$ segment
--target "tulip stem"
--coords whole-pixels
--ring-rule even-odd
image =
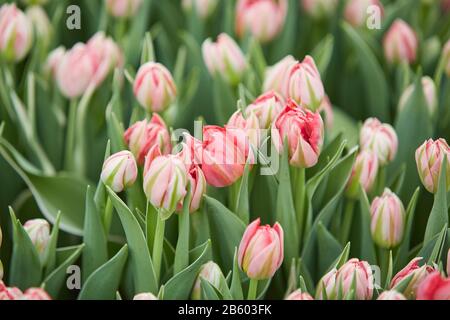
[[[345,244],[348,240],[350,235],[350,231],[352,223],[355,201],[350,199],[347,199],[345,206],[344,215],[341,230],[341,244]]]
[[[250,279],[250,281],[248,293],[248,300],[256,300],[257,292],[258,280],[254,279]]]
[[[107,237],[108,237],[110,229],[112,217],[112,203],[109,197],[110,196],[108,196],[105,208],[104,217],[104,223],[105,233]]]
[[[165,224],[165,220],[163,220],[160,213],[158,211],[157,218],[157,222],[153,247],[153,255],[152,255],[155,272],[157,283],[159,283],[161,267],[162,255],[164,238]]]
[[[306,193],[305,184],[306,180],[305,173],[305,168],[298,168],[294,177],[295,181],[295,194],[294,192],[295,197],[294,201],[298,227],[298,233],[301,239],[303,233],[304,223],[305,223],[304,219],[305,199]]]

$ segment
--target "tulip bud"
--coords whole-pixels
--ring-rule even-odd
[[[250,279],[261,280],[272,278],[275,273],[282,264],[284,256],[284,242],[283,229],[279,223],[275,223],[273,227],[268,226],[260,226],[260,218],[259,218],[247,226],[239,246],[238,255],[238,262],[240,267],[247,275]]]
[[[448,77],[450,78],[450,41],[449,39],[445,45],[443,52],[445,65],[445,70]],[[450,0],[449,2],[449,9],[450,7]]]
[[[365,121],[360,133],[360,145],[362,150],[368,150],[375,154],[378,158],[380,166],[384,166],[393,160],[397,154],[398,146],[398,140],[396,132],[390,124],[382,124],[377,118],[370,118]]]
[[[418,47],[418,40],[416,35],[412,28],[405,22],[401,19],[397,19],[392,25],[390,29],[387,32],[384,39],[384,50],[385,56],[388,62],[394,64],[404,62],[411,64],[416,60],[417,51]]]
[[[236,85],[239,83],[244,72],[247,68],[247,63],[243,53],[235,41],[231,37],[224,33],[223,33],[218,36],[216,43],[208,39],[203,43],[202,48],[203,58],[211,76],[219,76],[223,77],[225,81],[232,85]]]
[[[53,79],[56,79],[57,72],[58,68],[62,62],[63,59],[66,52],[66,49],[62,46],[59,47],[50,52],[45,63],[44,68],[44,72],[46,75],[50,75]]]
[[[355,27],[360,27],[366,25],[367,19],[369,18],[370,10],[370,6],[376,6],[380,11],[383,14],[384,9],[382,3],[378,0],[349,0],[346,5],[344,14],[346,21]]]
[[[299,289],[291,293],[285,300],[314,300],[314,299],[309,293],[305,292],[303,292]]]
[[[161,63],[149,62],[139,68],[134,84],[134,93],[137,99],[143,108],[150,112],[163,112],[169,105],[175,101],[177,93],[177,89],[171,74]]]
[[[374,241],[380,247],[389,249],[395,247],[400,244],[403,238],[406,220],[406,216],[404,207],[400,199],[393,193],[389,189],[385,189],[383,195],[374,199],[371,206],[371,230]]]
[[[205,19],[209,17],[214,11],[217,6],[218,2],[218,0],[182,0],[182,6],[185,11],[189,13],[193,11],[195,11],[197,16],[198,16],[203,19]]]
[[[137,159],[138,164],[142,165],[148,153],[153,146],[157,146],[160,152],[160,155],[165,155],[171,153],[171,144],[169,132],[163,119],[158,114],[154,113],[149,123],[147,120],[138,121],[124,132],[124,139],[130,150]]]
[[[214,288],[220,289],[221,281],[222,276],[223,278],[222,272],[220,268],[217,264],[211,261],[202,266],[196,280],[192,291],[191,298],[193,300],[201,300],[201,278],[202,278],[211,284]]]
[[[0,278],[0,301],[7,300],[19,300],[23,294],[20,289],[13,287],[15,288],[6,287],[2,280]]]
[[[142,0],[106,0],[106,6],[108,11],[112,16],[120,18],[126,18],[133,17],[137,12],[142,3]]]
[[[259,120],[257,116],[252,112],[245,111],[246,117],[245,119],[240,109],[231,116],[226,127],[226,128],[242,130],[246,134],[251,145],[257,148],[259,145],[261,138],[261,131],[259,125]]]
[[[29,20],[34,28],[36,36],[38,41],[44,44],[44,47],[47,47],[50,43],[52,36],[52,32],[53,32],[51,23],[45,11],[38,5],[29,7],[26,11],[26,15]]]
[[[323,19],[332,16],[335,12],[337,8],[338,0],[302,0],[301,2],[304,11],[309,15],[315,19]]]
[[[200,207],[203,196],[206,192],[206,188],[207,186],[205,177],[203,172],[199,166],[193,165],[188,172],[188,178],[190,182],[191,190],[191,202],[189,208],[190,213],[196,212]]]
[[[354,293],[356,300],[370,300],[372,299],[374,284],[374,280],[371,267],[366,261],[360,261],[355,258],[351,259],[347,262],[338,270],[336,278],[336,289],[338,293],[341,289],[342,291],[343,298],[347,297],[351,290],[354,280],[356,281],[355,286],[356,289]]]
[[[424,279],[418,287],[416,295],[417,295],[417,300],[450,300],[450,278],[444,279],[438,271],[435,271]]]
[[[277,150],[281,153],[285,139],[287,139],[287,146],[291,165],[302,168],[309,168],[314,166],[318,161],[323,143],[324,135],[324,128],[322,119],[319,113],[314,113],[307,109],[302,108],[296,105],[294,101],[289,101],[287,106],[280,114],[276,120],[272,130],[272,139]]]
[[[0,8],[0,55],[8,61],[13,61],[17,62],[22,60],[28,53],[31,47],[33,39],[33,31],[31,23],[24,13],[13,4],[3,4]]]
[[[385,291],[381,293],[377,299],[378,300],[392,300],[390,301],[399,300],[406,300],[406,299],[403,294],[400,293],[394,290],[389,290],[391,291]]]
[[[438,104],[438,99],[436,89],[434,82],[430,77],[426,76],[421,79],[422,86],[423,90],[425,96],[426,104],[431,115],[435,114]],[[402,111],[410,99],[415,89],[415,85],[413,83],[404,91],[400,99],[399,106],[399,110]]]
[[[136,294],[133,299],[134,300],[158,300],[158,298],[154,295],[152,293],[148,292],[149,293],[142,293]]]
[[[280,33],[284,26],[288,7],[288,0],[238,0],[236,7],[236,32],[241,39],[247,31],[249,33],[254,37],[261,42],[267,42],[272,40]]]
[[[316,291],[316,299],[321,300],[332,300],[336,299],[336,282],[337,270],[338,269],[334,268],[333,269],[323,276],[319,282]],[[326,296],[324,294],[325,292]]]
[[[263,91],[266,92],[273,91],[279,94],[284,98],[287,98],[289,94],[288,91],[288,86],[289,74],[291,69],[297,62],[293,56],[288,55],[276,64],[271,67],[267,68],[264,79]]]
[[[288,82],[288,91],[289,97],[302,107],[309,109],[314,112],[319,108],[325,96],[324,89],[320,74],[312,57],[306,56],[303,62],[294,64],[290,70]]]
[[[413,259],[406,267],[397,273],[391,281],[390,288],[393,289],[406,278],[412,275],[412,277],[407,286],[401,293],[408,299],[414,298],[416,293],[417,289],[426,277],[431,273],[435,271],[432,267],[425,265],[419,268],[419,262],[423,259],[420,257]]]
[[[52,300],[48,293],[43,289],[41,288],[28,288],[24,293],[18,300],[30,300],[37,301],[48,300]]]
[[[246,108],[245,112],[248,116],[248,114],[254,114],[258,118],[259,122],[259,127],[262,129],[266,129],[270,128],[272,124],[281,112],[283,109],[284,104],[284,100],[277,92],[271,91],[263,94],[259,97],[251,104]]]
[[[159,210],[163,218],[168,218],[176,209],[179,202],[183,200],[186,194],[187,179],[187,175],[185,167],[181,159],[174,155],[167,155],[157,157],[152,161],[150,165],[145,164],[144,175],[144,191],[148,199],[153,206]]]
[[[136,163],[134,157],[131,152],[127,151],[122,151],[112,155],[104,162],[102,171],[101,175],[101,179],[105,185],[109,186],[113,191],[117,193],[123,191],[124,189],[133,185],[136,180],[137,176],[137,168]]]
[[[450,148],[445,139],[440,139],[434,141],[431,139],[427,141],[417,149],[415,155],[419,175],[423,184],[428,191],[433,194],[437,192],[439,179],[441,173],[442,163],[445,155],[447,159],[446,174],[446,190],[450,191]]]
[[[379,167],[378,160],[377,156],[371,152],[363,150],[363,151],[359,153],[353,166],[351,175],[346,188],[346,196],[349,198],[354,199],[358,197],[359,185],[367,192],[371,191],[377,176]]]
[[[50,226],[48,222],[44,219],[35,219],[29,220],[23,226],[29,237],[31,241],[35,247],[40,257],[43,258],[50,239]]]

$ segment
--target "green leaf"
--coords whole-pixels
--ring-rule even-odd
[[[334,118],[334,123],[332,129],[328,133],[329,139],[335,139],[338,135],[342,134],[343,139],[347,140],[349,147],[353,147],[357,145],[359,141],[359,129],[354,119],[348,115],[340,109],[336,107],[333,108]]]
[[[440,258],[442,255],[444,246],[446,241],[447,233],[448,229],[446,224],[439,234],[437,238],[434,246],[429,257],[427,264],[430,265],[435,264],[439,264]],[[427,246],[431,245],[429,244],[435,241],[431,240],[430,241],[430,242],[425,244],[424,248],[427,248]]]
[[[332,262],[340,255],[343,249],[341,245],[327,229],[323,225],[320,221],[318,227],[318,263],[319,269],[318,274],[324,274],[327,270]]]
[[[114,300],[119,286],[122,275],[122,273],[128,254],[128,248],[125,244],[116,255],[92,273],[85,282],[78,297],[79,300]]]
[[[202,294],[202,299],[205,300],[222,300],[218,291],[215,287],[202,277],[200,277],[201,286]]]
[[[48,276],[50,272],[54,270],[56,262],[56,253],[59,231],[59,226],[61,218],[60,212],[57,216],[55,223],[52,228],[52,233],[51,231],[50,239],[45,251],[44,256],[44,263],[43,265],[45,268],[44,276]]]
[[[350,241],[345,247],[340,255],[331,265],[327,271],[328,272],[334,269],[338,269],[344,265],[349,259],[350,250],[351,246]]]
[[[360,206],[361,222],[360,243],[361,251],[359,257],[363,260],[367,261],[372,264],[376,263],[376,257],[375,246],[372,238],[370,226],[371,224],[371,217],[370,204],[366,193],[364,189],[360,186],[359,190]]]
[[[390,250],[389,253],[389,262],[388,267],[385,284],[384,288],[387,290],[388,290],[390,283],[392,279],[393,273],[393,261],[392,250]]]
[[[325,78],[325,75],[332,56],[334,44],[334,38],[332,34],[328,34],[314,49],[311,55],[314,59],[317,65],[317,67],[322,77],[322,79]]]
[[[249,204],[249,182],[250,164],[246,162],[243,175],[240,182],[239,191],[237,196],[236,205],[236,213],[241,219],[244,223],[248,224],[249,222],[250,211]]]
[[[178,273],[189,265],[189,244],[190,222],[189,224],[190,216],[189,208],[191,201],[192,196],[191,191],[191,186],[189,185],[186,199],[184,199],[183,208],[180,214],[178,214],[179,223],[178,232],[178,237],[175,255],[174,262],[174,274]]]
[[[238,257],[237,248],[235,248],[235,252],[233,262],[233,267],[231,285],[230,289],[232,297],[237,300],[242,300],[244,299],[241,281],[240,270],[239,266],[238,265]]]

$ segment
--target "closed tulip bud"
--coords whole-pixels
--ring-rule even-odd
[[[185,11],[189,13],[193,11],[195,11],[196,15],[203,19],[205,19],[209,17],[214,11],[217,6],[218,2],[218,0],[182,0],[182,6]]]
[[[316,291],[316,299],[321,300],[333,300],[337,298],[336,293],[337,295],[336,288],[336,284],[337,270],[338,269],[334,268],[333,269],[323,276],[319,282]]]
[[[26,15],[31,23],[35,30],[35,34],[39,42],[43,43],[45,47],[50,43],[52,36],[53,31],[51,23],[45,11],[39,6],[30,6],[26,11]]]
[[[188,180],[190,181],[191,191],[192,196],[191,201],[189,208],[189,212],[193,213],[197,211],[200,207],[203,196],[206,192],[207,182],[206,184],[206,179],[203,172],[199,166],[193,165],[188,172]]]
[[[28,288],[24,293],[18,300],[31,300],[35,301],[52,300],[50,296],[44,289],[40,288]]]
[[[120,18],[127,18],[135,16],[138,10],[142,3],[142,0],[106,0],[106,6],[108,11],[112,16]]]
[[[147,198],[154,207],[160,210],[161,215],[163,219],[167,218],[177,209],[177,205],[183,200],[186,194],[187,178],[186,169],[181,159],[180,159],[175,155],[167,155],[163,156],[160,156],[154,159],[149,166],[145,165],[144,176],[144,191]]]
[[[427,276],[431,273],[435,271],[432,267],[425,265],[420,267],[419,262],[423,259],[420,257],[413,259],[406,267],[397,273],[391,281],[390,288],[393,289],[405,279],[411,276],[411,279],[408,284],[406,288],[401,292],[407,299],[411,299],[415,298],[416,290]]]
[[[37,251],[41,258],[43,258],[50,239],[50,226],[46,219],[34,219],[33,220],[29,220],[24,224],[24,228]]]
[[[365,121],[360,133],[360,145],[362,150],[367,150],[373,152],[378,158],[380,166],[384,166],[393,160],[397,154],[398,146],[398,138],[396,133],[392,126],[388,124],[382,124],[377,118],[370,118]]]
[[[259,218],[247,226],[239,246],[238,255],[238,262],[240,267],[247,275],[251,279],[258,280],[271,279],[282,263],[284,258],[284,242],[283,229],[279,223],[275,223],[273,227],[268,226],[260,226],[260,220]]]
[[[312,57],[306,56],[302,63],[299,62],[292,66],[290,70],[288,82],[288,96],[298,104],[314,112],[319,108],[325,96],[325,93],[320,74]]]
[[[0,55],[8,61],[13,61],[17,62],[22,60],[28,53],[31,47],[33,40],[33,31],[31,22],[21,10],[17,8],[15,4],[5,4],[0,7]]]
[[[275,120],[283,109],[284,104],[284,100],[277,92],[271,91],[260,96],[251,104],[246,108],[245,113],[248,114],[255,114],[259,122],[259,127],[262,129],[269,129]]]
[[[419,175],[423,184],[428,191],[433,194],[437,192],[439,179],[444,158],[446,156],[447,160],[446,173],[446,179],[447,191],[450,191],[450,148],[445,139],[440,139],[434,141],[431,139],[427,141],[417,149],[415,155]]]
[[[336,280],[337,289],[338,291],[342,290],[342,294],[345,299],[350,293],[353,285],[353,281],[355,281],[356,289],[354,293],[356,300],[370,300],[372,299],[374,284],[374,280],[371,267],[366,261],[361,261],[355,258],[353,258],[347,262],[338,270]]]
[[[302,292],[301,290],[297,290],[293,292],[284,300],[308,300],[306,301],[314,300],[314,299],[310,294],[306,292]]]
[[[287,106],[280,114],[276,120],[272,130],[272,138],[276,148],[280,153],[283,147],[288,147],[289,161],[292,166],[303,168],[310,168],[317,164],[323,143],[324,135],[324,127],[322,119],[319,113],[314,113],[309,110],[297,106],[294,101],[289,101]],[[285,140],[287,140],[287,146],[283,146]]]
[[[177,93],[177,89],[171,74],[161,63],[149,62],[140,67],[136,76],[134,83],[134,88],[133,88],[135,96],[143,108],[150,112],[162,112],[175,101]]]
[[[365,150],[359,153],[353,166],[351,175],[346,188],[346,196],[352,199],[358,198],[359,185],[367,192],[371,191],[377,176],[379,167],[378,160],[377,156],[373,153]]]
[[[381,293],[377,299],[378,300],[392,300],[390,301],[399,300],[406,300],[406,299],[403,294],[400,293],[394,290],[389,290],[391,291],[385,291]]]
[[[422,86],[425,97],[426,105],[431,115],[435,113],[438,103],[438,99],[436,89],[434,82],[430,77],[426,76],[421,79]],[[413,84],[408,86],[401,96],[399,104],[399,111],[403,110],[408,102],[412,96],[415,89],[415,85]]]
[[[402,62],[406,62],[410,64],[416,61],[417,52],[418,48],[418,40],[416,35],[414,31],[407,23],[400,19],[397,19],[392,25],[390,29],[386,33],[383,44],[385,56],[388,62],[393,64],[397,64]]]
[[[231,116],[226,127],[226,128],[242,130],[246,134],[251,145],[257,148],[259,145],[261,138],[261,131],[259,125],[259,120],[257,116],[253,112],[245,111],[246,116],[245,119],[240,109]]]
[[[366,25],[370,12],[371,14],[370,7],[375,5],[381,11],[379,12],[383,14],[384,11],[382,3],[378,0],[349,0],[346,5],[344,15],[346,21],[355,27],[361,27]]]
[[[237,85],[240,81],[244,72],[247,68],[247,63],[243,53],[235,41],[231,37],[224,33],[223,33],[218,36],[216,43],[208,39],[203,43],[202,48],[203,58],[209,72],[213,76],[221,76],[227,82],[232,85]]]
[[[165,155],[171,153],[171,144],[169,132],[163,119],[158,114],[154,113],[150,121],[144,120],[137,122],[125,131],[124,135],[124,139],[129,149],[137,159],[138,164],[142,165],[148,153],[153,146],[157,146],[160,152],[160,155]]]
[[[60,46],[50,52],[46,60],[44,67],[44,72],[45,74],[50,76],[54,79],[56,79],[57,72],[58,68],[62,62],[66,52],[66,49],[62,46]]]
[[[105,160],[101,174],[101,179],[105,185],[109,186],[114,192],[120,192],[134,184],[136,180],[137,176],[137,168],[136,163],[134,157],[132,153],[128,151],[122,151],[112,155],[107,159]]]
[[[276,37],[284,27],[288,6],[288,0],[238,0],[236,7],[236,31],[239,37],[243,37],[247,32],[261,42],[266,42],[270,41]]]
[[[448,77],[450,78],[450,41],[449,39],[445,45],[443,52],[445,65],[445,70]],[[449,9],[450,7],[450,0],[449,2]]]
[[[315,19],[321,19],[329,17],[334,14],[337,8],[338,0],[300,0],[304,11],[309,15]]]
[[[443,278],[440,273],[436,271],[426,277],[418,287],[416,296],[417,300],[450,300],[450,278]]]
[[[193,300],[201,300],[201,278],[202,278],[211,284],[214,288],[220,289],[221,279],[223,276],[222,272],[220,268],[217,264],[211,261],[202,266],[196,280],[192,291],[191,298]]]
[[[393,193],[389,189],[385,189],[383,195],[374,199],[371,206],[371,230],[374,241],[377,245],[383,248],[393,248],[400,244],[403,238],[406,220],[406,216],[404,207],[400,199]]]
[[[140,293],[135,295],[133,299],[134,300],[158,300],[158,298],[153,294],[149,292],[147,293]]]
[[[289,74],[291,69],[297,62],[293,56],[288,55],[276,64],[266,69],[265,74],[264,80],[263,91],[266,92],[273,91],[279,94],[284,98],[287,98],[289,94],[288,90],[288,86]]]

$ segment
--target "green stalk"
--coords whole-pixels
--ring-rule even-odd
[[[165,220],[162,219],[160,213],[158,213],[157,218],[157,223],[156,227],[154,243],[153,248],[153,252],[152,256],[156,277],[157,283],[159,283],[161,269],[161,265],[163,249],[164,236],[165,226]]]
[[[304,214],[306,193],[305,186],[306,183],[305,170],[304,168],[298,168],[295,181],[295,186],[294,193],[295,197],[294,201],[297,221],[298,225],[298,231],[301,240],[301,235],[303,234],[303,230],[305,222],[305,216]]]
[[[248,296],[247,300],[256,300],[257,294],[257,292],[258,280],[254,279],[250,279],[249,289],[248,292]]]
[[[111,224],[112,216],[113,209],[111,200],[110,200],[109,196],[108,196],[105,208],[104,217],[103,221],[105,230],[105,233],[108,237],[109,233]]]
[[[356,201],[349,199],[347,199],[345,206],[344,215],[341,230],[341,237],[340,239],[342,244],[344,244],[348,241],[350,233],[351,225],[352,225],[355,202]]]
[[[75,143],[75,136],[76,120],[77,106],[77,102],[75,99],[71,101],[69,108],[69,112],[67,126],[66,141],[65,160],[65,168],[71,172],[74,168],[73,159],[73,155]]]

